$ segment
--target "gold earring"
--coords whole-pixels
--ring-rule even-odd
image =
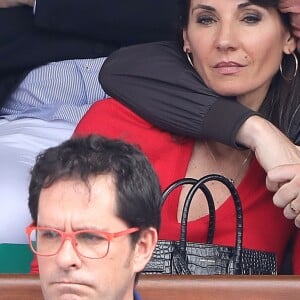
[[[296,77],[298,69],[298,60],[296,54],[293,52],[291,53],[294,59],[295,65],[295,69],[293,75],[289,77],[285,75],[284,76],[282,65],[282,61],[280,64],[280,71],[282,78],[286,80],[286,81],[290,81],[294,79]]]
[[[194,68],[194,67],[190,54],[190,49],[186,48],[185,51],[187,59],[190,65]]]

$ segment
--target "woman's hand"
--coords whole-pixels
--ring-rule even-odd
[[[270,170],[267,175],[266,182],[267,188],[271,191],[275,192],[273,199],[274,204],[279,207],[284,208],[283,212],[286,218],[291,219],[295,219],[295,225],[300,229],[300,164],[290,164],[276,167]]]
[[[296,226],[300,228],[300,148],[292,143],[281,131],[268,121],[258,116],[251,116],[241,127],[237,136],[237,141],[243,145],[252,149],[258,161],[267,173],[266,185],[269,190],[275,193],[273,197],[273,201],[276,206],[283,208],[283,213],[287,219],[295,219]]]
[[[237,142],[249,148],[254,152],[257,159],[260,164],[268,174],[269,170],[281,165],[300,163],[300,148],[292,143],[279,129],[270,122],[259,116],[253,116],[248,118],[240,128],[236,138]]]

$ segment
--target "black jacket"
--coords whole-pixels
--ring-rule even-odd
[[[35,16],[31,7],[21,7],[0,9],[0,108],[11,92],[30,70],[36,67],[52,61],[77,58],[92,58],[106,56],[116,49],[126,45],[151,41],[170,39],[175,38],[175,26],[177,17],[176,0],[166,0],[162,1],[152,0],[145,1],[137,0],[111,0],[107,1],[99,0],[38,0]]]
[[[138,114],[158,127],[176,134],[193,137],[197,139],[206,138],[213,139],[236,148],[236,136],[241,126],[247,118],[257,113],[228,97],[221,97],[207,87],[194,69],[190,66],[175,42],[164,42],[150,43],[123,48],[111,54],[104,63],[99,75],[100,82],[105,92],[121,102]],[[300,145],[300,106],[291,118],[289,127],[286,134],[295,144]]]

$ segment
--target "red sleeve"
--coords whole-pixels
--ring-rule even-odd
[[[176,140],[173,135],[157,128],[114,99],[107,99],[94,103],[81,120],[75,129],[74,136],[84,136],[92,134],[99,134],[111,138],[120,139],[137,146],[142,150],[152,164],[156,172],[159,176],[161,186],[164,190],[171,182],[179,178],[175,175],[173,167],[167,168],[164,166],[173,166],[180,169],[180,174],[184,175],[186,170],[187,162],[190,157],[192,151],[193,141],[185,141],[184,145]],[[174,161],[179,161],[183,162],[180,166],[174,165]]]
[[[126,107],[115,100],[113,98],[101,100],[93,104],[91,107],[79,122],[74,132],[74,136],[85,136],[91,134],[97,134],[112,138],[119,138],[135,144],[138,141],[143,140],[145,136],[145,130],[151,132],[153,125],[144,120]]]

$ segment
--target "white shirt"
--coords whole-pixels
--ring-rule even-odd
[[[0,112],[0,117],[8,120],[12,120],[29,117],[30,118],[36,118],[48,121],[57,120],[65,120],[73,123],[77,123],[92,104],[96,101],[108,97],[102,89],[98,80],[98,75],[105,58],[98,58],[96,59],[81,59],[53,62],[35,69],[30,72],[8,99]]]

